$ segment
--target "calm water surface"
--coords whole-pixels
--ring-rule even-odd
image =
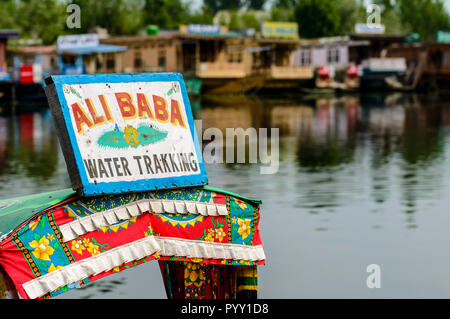
[[[450,248],[450,141],[449,137],[450,99],[430,96],[392,94],[386,95],[303,97],[235,97],[203,98],[192,102],[195,117],[202,120],[203,129],[210,127],[226,128],[231,127],[280,127],[280,167],[276,175],[261,175],[259,164],[211,164],[206,167],[211,185],[247,196],[262,199],[261,231],[267,257],[267,265],[259,267],[259,296],[263,298],[450,298]],[[0,117],[0,199],[71,187],[49,111],[44,109],[39,112]],[[83,289],[73,290],[56,298],[166,298],[157,263],[148,263],[90,284]],[[366,266],[377,263],[381,268],[381,289],[368,289]]]

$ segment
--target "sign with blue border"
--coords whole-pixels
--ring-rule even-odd
[[[73,189],[86,196],[205,185],[208,181],[195,128],[191,109],[182,75],[177,73],[159,73],[155,74],[109,74],[52,76],[46,79],[46,93],[71,179]]]

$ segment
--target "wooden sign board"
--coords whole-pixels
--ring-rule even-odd
[[[53,76],[47,78],[45,90],[71,179],[73,189],[85,196],[203,185],[207,184],[207,177],[195,128],[191,108],[182,76],[177,73],[159,73],[155,74],[113,74],[91,75]]]

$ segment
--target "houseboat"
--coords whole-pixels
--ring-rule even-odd
[[[314,81],[310,81],[310,85],[303,89],[303,91],[318,93],[341,91],[350,91],[358,89],[359,85],[359,76],[360,52],[366,51],[370,43],[366,40],[353,40],[348,36],[341,36],[339,37],[330,37],[307,40],[302,40],[299,47],[293,54],[293,64],[301,66],[311,66],[314,70]]]
[[[448,88],[450,84],[450,39],[445,39],[437,33],[436,41],[430,42],[417,42],[398,44],[390,46],[387,50],[387,56],[392,57],[404,57],[406,61],[407,71],[403,80],[398,83],[391,83],[401,90],[410,90],[414,89],[421,90],[440,90]]]
[[[12,90],[12,86],[11,77],[8,67],[6,56],[7,41],[11,38],[15,38],[19,36],[18,31],[12,30],[0,29],[0,100],[9,98],[11,94]]]
[[[121,63],[123,71],[127,73],[142,72],[182,72],[187,82],[188,88],[191,83],[201,82],[201,93],[241,93],[264,89],[296,87],[303,81],[309,80],[314,76],[311,66],[296,66],[292,64],[292,53],[298,46],[299,40],[295,38],[274,38],[260,35],[252,36],[237,32],[231,31],[222,26],[189,25],[180,27],[177,31],[161,32],[156,35],[143,35],[128,37],[111,37],[100,40],[103,43],[115,45],[127,46],[128,50],[120,57],[116,57],[117,63]]]

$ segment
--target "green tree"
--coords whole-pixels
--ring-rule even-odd
[[[41,38],[44,44],[50,44],[54,43],[58,35],[64,33],[66,14],[66,6],[61,2],[57,0],[25,0],[17,2],[17,10],[14,16],[18,27],[21,33],[21,37],[26,38]]]
[[[189,18],[189,23],[196,24],[211,24],[213,23],[213,19],[214,17],[209,7],[203,6],[200,10],[191,14]]]
[[[247,11],[241,14],[241,19],[242,27],[245,28],[252,28],[259,31],[261,23],[257,18],[254,13]]]
[[[291,10],[295,7],[299,0],[276,0],[274,4],[273,8],[278,8],[289,9]]]
[[[444,2],[441,0],[398,0],[397,3],[402,24],[410,30],[419,34],[422,39],[433,39],[437,30],[446,30],[450,29],[450,20],[449,15],[445,8]]]
[[[242,6],[241,0],[204,0],[204,5],[208,7],[214,15],[219,11],[222,10],[235,10],[241,8]]]
[[[339,33],[340,21],[339,13],[333,0],[301,0],[295,7],[294,15],[299,27],[299,36],[306,38],[313,38],[329,36],[334,36]]]
[[[180,0],[145,0],[144,14],[145,18],[144,17],[145,24],[154,24],[159,25],[160,28],[171,29],[177,28],[180,24],[184,24],[188,22],[189,14],[189,8],[187,4],[183,4]]]
[[[350,34],[354,32],[355,24],[360,23],[364,23],[366,19],[366,12],[365,8],[360,1],[356,0],[335,0],[335,4],[339,15],[339,19],[340,23],[339,28],[339,34],[346,35]]]
[[[71,32],[79,33],[82,32],[88,32],[92,27],[99,26],[107,29],[109,33],[114,35],[129,34],[135,34],[143,25],[142,3],[134,0],[111,0],[105,1],[83,0],[73,0],[70,2],[80,6],[81,12],[81,29],[72,29]]]
[[[257,10],[262,10],[266,2],[266,0],[243,0],[240,5],[248,9]]]
[[[0,1],[0,28],[7,29],[17,28],[18,27],[17,22],[15,18],[17,9],[16,6],[16,2],[13,0],[8,0],[4,1]]]

